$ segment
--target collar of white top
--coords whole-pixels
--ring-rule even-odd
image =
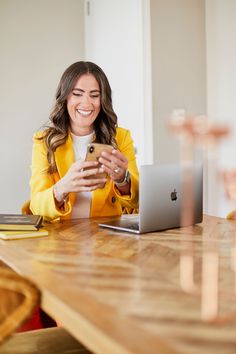
[[[76,143],[88,144],[92,142],[94,139],[95,133],[93,130],[93,132],[87,135],[81,136],[76,135],[71,132],[70,132],[72,139],[73,142]]]

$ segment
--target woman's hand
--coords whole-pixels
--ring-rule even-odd
[[[99,188],[103,188],[108,178],[100,178],[96,177],[97,174],[105,171],[104,169],[98,166],[99,164],[98,162],[90,161],[78,161],[73,163],[68,171],[64,177],[55,184],[54,189],[54,195],[56,199],[59,203],[65,200],[66,196],[71,192],[87,192],[92,191]]]
[[[126,173],[128,166],[128,161],[126,157],[118,150],[112,149],[111,153],[106,151],[102,152],[99,161],[101,165],[105,172],[107,172],[110,176],[110,177],[116,185],[116,187],[122,195],[129,195],[130,193],[130,182],[124,183],[124,178],[125,180]]]
[[[120,151],[113,149],[111,153],[106,151],[101,152],[101,157],[99,158],[99,162],[100,162],[104,171],[108,173],[113,181],[116,182],[122,181],[125,177],[126,171],[128,167],[128,161],[127,159]]]

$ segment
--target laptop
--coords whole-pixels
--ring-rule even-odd
[[[164,165],[143,165],[140,167],[139,194],[139,214],[124,215],[115,220],[108,220],[107,222],[99,223],[101,227],[130,232],[139,234],[184,226],[188,226],[202,222],[203,210],[203,173],[202,164],[188,165],[184,167],[180,165],[172,164]],[[189,205],[192,210],[190,219],[184,221],[182,210],[189,211]],[[186,177],[190,177],[190,189],[186,190],[189,185],[183,183]],[[186,206],[186,201],[188,204],[192,193],[192,203]],[[184,205],[187,207],[183,208]]]

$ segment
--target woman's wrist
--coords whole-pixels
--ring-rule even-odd
[[[59,184],[55,184],[53,188],[53,192],[55,200],[60,204],[62,204],[66,202],[68,198],[68,193],[62,191],[58,185]]]
[[[119,191],[121,195],[130,195],[130,183],[131,185],[130,178],[130,174],[128,170],[126,170],[125,176],[122,180],[118,181],[114,181],[114,183],[116,187]]]
[[[127,185],[130,184],[130,174],[128,170],[126,170],[124,178],[122,180],[114,181],[114,183],[115,183],[117,187],[122,187]]]

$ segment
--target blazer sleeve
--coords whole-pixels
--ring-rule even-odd
[[[130,195],[121,195],[118,189],[114,184],[113,188],[116,195],[122,207],[125,208],[138,209],[139,205],[139,174],[137,166],[133,140],[129,131],[130,130],[121,129],[120,127],[121,131],[117,133],[117,141],[119,150],[123,153],[128,160],[128,169],[130,173],[131,187],[131,191]]]
[[[30,185],[31,189],[30,205],[30,209],[33,214],[42,215],[44,219],[50,221],[66,215],[71,212],[71,207],[70,203],[66,203],[66,210],[64,211],[58,209],[55,202],[53,191],[53,187],[59,178],[60,177],[55,174],[52,175],[47,172],[49,166],[47,158],[47,151],[43,139],[39,140],[38,138],[43,135],[39,133],[34,135],[33,140],[32,156],[31,173]]]

